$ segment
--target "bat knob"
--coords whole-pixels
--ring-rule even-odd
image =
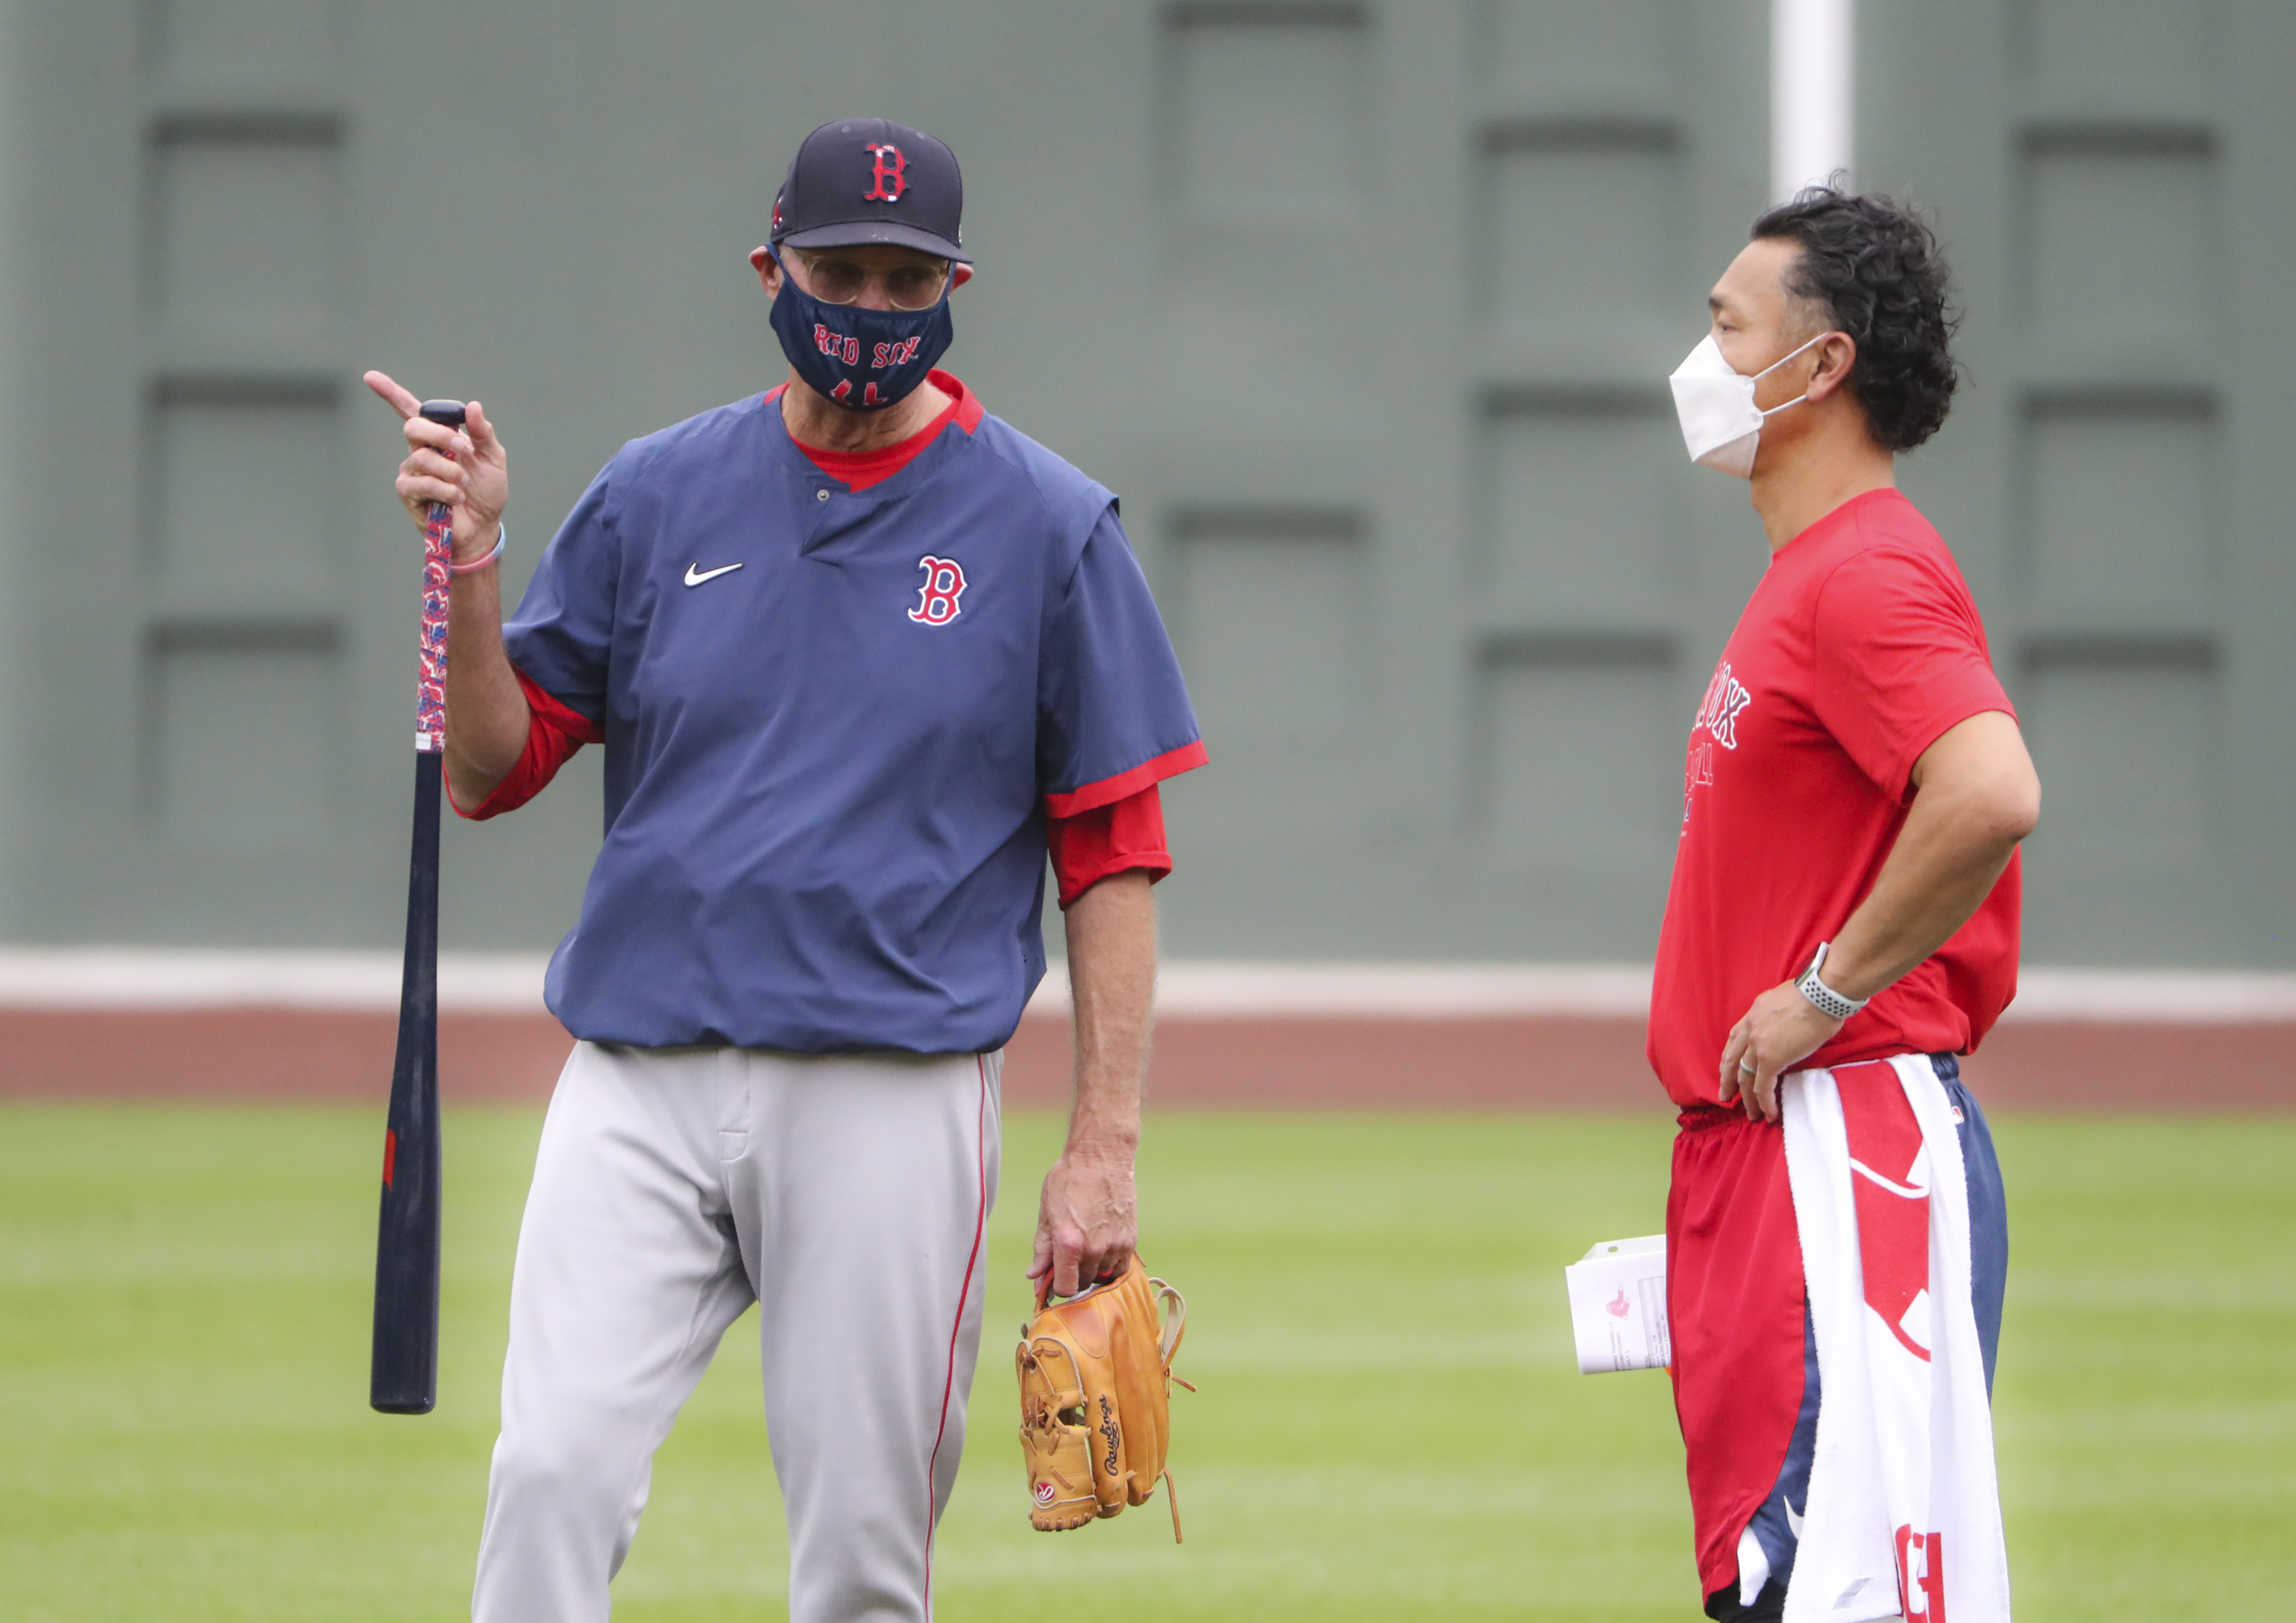
[[[466,409],[463,402],[449,399],[436,399],[424,402],[420,408],[420,415],[427,420],[456,429],[464,427]]]

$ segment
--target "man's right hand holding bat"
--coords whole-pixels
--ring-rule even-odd
[[[465,810],[479,806],[516,764],[528,739],[530,711],[503,646],[499,570],[481,568],[453,577],[450,598],[445,763],[448,793]],[[472,565],[489,557],[502,537],[501,518],[507,501],[507,468],[504,450],[478,401],[469,402],[465,429],[459,431],[421,416],[421,399],[382,372],[365,373],[366,386],[400,414],[409,450],[399,468],[394,488],[420,529],[433,502],[451,506],[456,566]]]

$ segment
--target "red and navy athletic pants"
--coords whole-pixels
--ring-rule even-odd
[[[1821,1387],[1781,1126],[1750,1120],[1738,1109],[1693,1107],[1680,1115],[1668,1209],[1668,1287],[1676,1405],[1685,1440],[1699,1574],[1708,1615],[1724,1623],[1778,1617],[1798,1543],[1794,1528],[1805,1512]],[[1952,1054],[1930,1056],[1958,1118],[1972,1231],[1972,1299],[1989,1388],[1996,1362],[2007,1262],[2006,1216],[2000,1171],[1988,1125]],[[1737,1549],[1750,1526],[1769,1558],[1771,1578],[1751,1605],[1740,1603]],[[1841,1088],[1901,1088],[1898,1075],[1886,1062],[1839,1068],[1833,1074]]]

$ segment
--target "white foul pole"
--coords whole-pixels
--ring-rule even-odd
[[[1804,186],[1823,182],[1836,170],[1849,170],[1852,160],[1853,58],[1853,0],[1772,0],[1771,106],[1771,194],[1774,201],[1784,201]]]

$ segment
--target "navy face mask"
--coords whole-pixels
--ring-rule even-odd
[[[922,383],[954,339],[949,299],[955,278],[936,304],[916,312],[824,303],[800,288],[777,254],[783,269],[783,286],[772,307],[771,324],[791,364],[807,384],[838,405],[865,411],[883,409],[903,399]]]

